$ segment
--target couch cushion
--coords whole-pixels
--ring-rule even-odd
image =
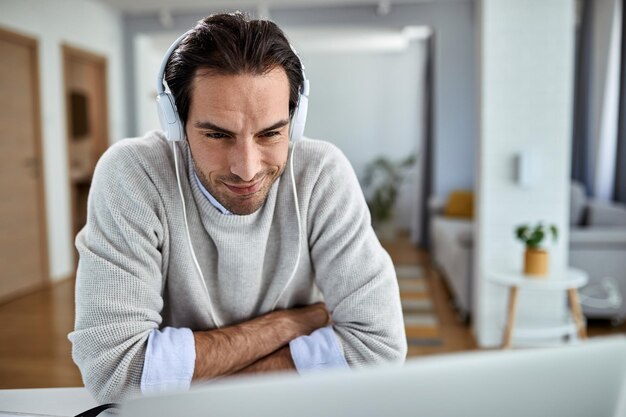
[[[471,248],[473,245],[474,222],[468,220],[447,218],[443,216],[435,216],[433,219],[433,230],[434,238],[439,240],[445,244],[458,246],[462,246],[466,248]]]
[[[451,192],[444,208],[444,215],[448,217],[467,218],[473,218],[473,208],[474,204],[472,191],[464,190],[458,190]]]
[[[570,188],[570,225],[573,226],[581,225],[584,221],[585,211],[587,203],[587,199],[586,195],[585,190],[582,184],[576,181],[572,181]]]
[[[580,249],[610,250],[619,249],[624,251],[624,258],[626,255],[626,227],[598,227],[586,228],[574,228],[569,231],[569,250]],[[626,269],[622,275],[626,278]]]
[[[612,202],[594,201],[593,200],[588,202],[588,226],[592,227],[601,226],[609,227],[613,226],[618,227],[626,227],[626,205]]]

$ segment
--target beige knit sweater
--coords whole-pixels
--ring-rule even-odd
[[[119,400],[139,391],[147,339],[152,329],[169,326],[203,330],[216,328],[209,313],[207,296],[193,263],[186,236],[181,202],[177,187],[172,150],[160,132],[152,132],[143,137],[120,141],[106,152],[96,167],[89,199],[87,224],[75,239],[80,258],[77,275],[75,331],[70,334],[74,360],[80,369],[86,386],[100,401]],[[300,261],[294,279],[279,300],[276,308],[283,309],[324,300],[332,314],[334,328],[350,366],[403,361],[407,351],[397,282],[392,262],[372,231],[369,213],[356,177],[347,159],[337,148],[326,142],[304,139],[295,145],[294,166],[303,235]],[[186,143],[179,143],[180,167],[191,237],[216,315],[223,325],[233,324],[267,313],[283,289],[295,266],[298,243],[298,230],[288,165],[283,175],[273,186],[262,209],[248,216],[225,216],[220,214],[200,191],[191,171],[191,160]]]

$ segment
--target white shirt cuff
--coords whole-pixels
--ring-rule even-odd
[[[176,390],[180,391],[188,390],[191,384],[195,365],[195,343],[192,331],[187,328],[178,328],[166,327],[161,330],[154,329],[149,336],[141,382],[141,393],[146,394],[153,394]]]
[[[348,369],[349,367],[345,359],[340,343],[331,326],[315,330],[310,336],[301,336],[291,341],[289,345],[293,361],[299,374],[311,373],[320,370],[334,368],[341,368]]]

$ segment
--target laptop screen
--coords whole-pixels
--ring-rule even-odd
[[[503,416],[590,417],[625,415],[626,337],[594,338],[582,344],[532,350],[488,351],[432,356],[408,360],[404,366],[380,367],[352,371],[328,372],[302,377],[293,374],[225,379],[218,382],[195,387],[188,392],[131,400],[124,404],[120,415],[124,417],[154,417],[180,415],[189,417],[264,416],[281,417],[360,416],[431,417]]]

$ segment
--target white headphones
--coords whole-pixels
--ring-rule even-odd
[[[173,44],[168,49],[162,61],[157,78],[157,91],[158,95],[156,101],[158,114],[162,129],[165,131],[166,136],[169,141],[179,141],[185,139],[184,125],[181,120],[177,110],[174,97],[171,92],[165,89],[166,83],[164,78],[166,65],[172,53],[182,41],[191,31],[188,31],[175,40]],[[290,135],[291,140],[296,141],[302,138],[305,126],[308,108],[309,82],[306,76],[303,65],[295,49],[290,45],[293,51],[300,61],[302,70],[303,82],[291,122]]]

